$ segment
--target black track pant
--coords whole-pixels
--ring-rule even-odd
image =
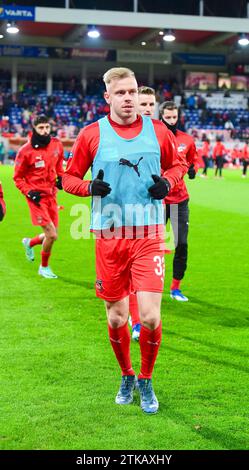
[[[245,161],[244,159],[243,164],[243,175],[246,175],[247,171],[247,166],[249,165],[249,161]]]
[[[189,220],[189,214],[188,199],[178,204],[174,205],[166,204],[166,224],[169,218],[170,219],[174,235],[175,243],[175,253],[173,263],[173,278],[179,280],[183,279],[187,266],[188,245],[187,240],[188,236]]]
[[[217,156],[216,159],[216,165],[215,176],[217,176],[219,170],[219,175],[221,178],[222,174],[222,171],[224,163],[224,159],[223,156]]]
[[[207,156],[203,156],[202,158],[204,163],[203,175],[207,175],[207,171],[209,164],[209,160]]]

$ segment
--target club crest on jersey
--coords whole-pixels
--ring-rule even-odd
[[[182,151],[186,150],[187,147],[186,144],[183,143],[178,146],[178,151],[180,152],[184,152]]]
[[[36,161],[35,164],[35,168],[44,168],[45,166],[45,162],[42,160],[38,160],[40,161]]]
[[[96,280],[96,289],[100,292],[104,291],[103,290],[103,281],[101,280]]]

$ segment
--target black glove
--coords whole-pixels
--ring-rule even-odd
[[[0,221],[2,221],[4,217],[5,213],[4,209],[0,201]]]
[[[36,191],[30,190],[27,195],[28,198],[32,200],[32,202],[33,202],[37,205],[39,205],[39,203],[41,199],[41,195],[39,191]]]
[[[100,169],[97,176],[92,182],[90,185],[90,194],[93,196],[99,196],[102,198],[108,195],[111,191],[111,189],[110,184],[103,181],[104,175],[104,171],[101,169]]]
[[[148,189],[149,192],[151,197],[155,199],[160,200],[165,198],[169,192],[171,188],[171,186],[167,179],[161,177],[157,175],[152,175],[152,178],[155,184],[154,184],[150,187]]]
[[[189,167],[188,172],[189,179],[194,179],[196,175],[196,172],[194,168],[194,164],[193,164]]]
[[[56,187],[60,190],[64,189],[63,188],[62,183],[62,176],[57,176],[56,183]]]

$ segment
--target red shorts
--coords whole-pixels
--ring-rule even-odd
[[[37,226],[44,226],[52,222],[56,228],[58,225],[58,208],[57,204],[56,197],[50,196],[45,196],[40,199],[39,206],[27,198],[27,200],[29,207],[31,216],[32,224]]]
[[[97,277],[96,284],[96,295],[104,300],[113,301],[121,300],[132,292],[142,291],[155,292],[162,292],[164,285],[164,276],[165,272],[164,265],[164,258],[165,244],[163,238],[159,237],[154,239],[147,238],[141,239],[96,239],[96,273]]]

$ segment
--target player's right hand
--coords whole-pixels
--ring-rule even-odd
[[[39,203],[41,199],[41,193],[38,191],[30,190],[27,195],[28,198],[37,205],[39,205]]]
[[[111,189],[110,184],[104,181],[103,180],[104,176],[104,172],[101,168],[98,173],[96,178],[94,179],[90,185],[89,191],[92,196],[99,196],[102,198],[108,195],[111,191]]]

